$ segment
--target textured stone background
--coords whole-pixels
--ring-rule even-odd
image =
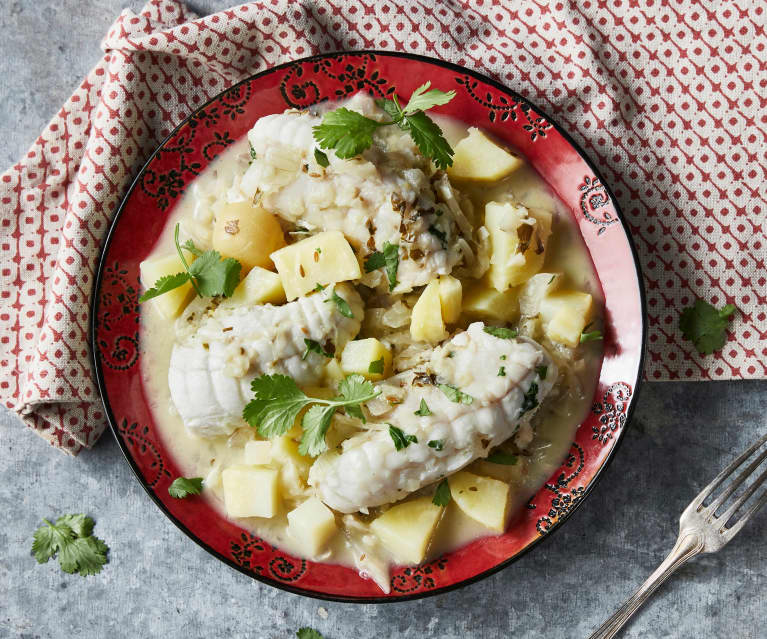
[[[153,505],[133,477],[112,437],[107,433],[93,450],[74,460],[50,448],[9,413],[0,408],[0,510],[5,516],[0,529],[0,637],[167,637],[288,638],[304,624],[317,628],[329,639],[376,637],[407,638],[585,638],[655,567],[674,543],[679,514],[692,497],[741,449],[767,429],[767,382],[733,383],[646,384],[639,409],[614,462],[587,501],[552,539],[501,573],[459,591],[421,601],[380,606],[325,603],[281,592],[253,581],[218,562],[178,531]],[[100,54],[98,42],[122,7],[141,8],[141,0],[104,0],[87,4],[79,0],[3,1],[0,8],[0,125],[3,142],[0,158],[4,166],[16,161]],[[764,541],[767,512],[762,512],[724,552],[695,560],[664,586],[623,635],[630,638],[693,637],[763,638],[767,601],[767,549]],[[97,518],[97,533],[111,546],[110,563],[100,575],[86,579],[62,573],[54,562],[39,567],[30,554],[31,537],[41,518],[85,510]],[[226,8],[227,1],[190,2],[200,14]]]

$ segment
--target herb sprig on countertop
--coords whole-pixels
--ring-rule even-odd
[[[351,415],[360,418],[364,417],[361,408],[362,404],[375,398],[380,394],[380,390],[360,375],[350,375],[338,384],[339,396],[329,399],[310,397],[300,390],[293,379],[285,375],[262,375],[254,379],[250,385],[255,397],[244,408],[243,417],[248,424],[257,428],[260,435],[267,438],[277,437],[286,433],[293,425],[300,411],[305,407],[311,405],[302,418],[303,433],[299,449],[302,455],[317,456],[327,449],[325,437],[335,411],[342,407]]]
[[[44,525],[35,530],[32,551],[38,563],[45,563],[57,555],[62,571],[72,574],[76,573],[82,576],[94,575],[100,572],[107,561],[108,546],[100,538],[93,536],[94,519],[82,514],[61,515],[54,524],[43,518]]]
[[[222,259],[220,252],[214,250],[202,251],[196,247],[192,241],[188,240],[182,246],[179,242],[179,224],[177,224],[174,233],[174,242],[185,271],[161,277],[139,298],[139,302],[143,302],[168,292],[183,285],[188,282],[192,284],[198,296],[219,296],[230,297],[238,284],[241,270],[241,263],[233,258]],[[186,259],[182,249],[186,250],[197,258],[189,264]]]
[[[693,306],[683,310],[680,319],[679,326],[685,338],[691,340],[700,354],[710,354],[724,346],[727,338],[726,332],[730,317],[737,310],[734,305],[728,304],[719,310],[704,300],[698,299]]]
[[[390,116],[391,120],[381,122],[366,117],[355,111],[342,107],[326,113],[320,125],[313,127],[314,138],[322,149],[334,149],[338,158],[347,159],[357,156],[372,145],[374,132],[381,126],[395,125],[409,133],[416,145],[424,156],[431,159],[440,170],[452,165],[453,150],[444,137],[441,128],[424,112],[434,107],[446,104],[455,97],[455,91],[444,92],[436,89],[430,89],[431,83],[427,82],[412,93],[406,106],[402,107],[396,96],[376,100],[376,104]]]

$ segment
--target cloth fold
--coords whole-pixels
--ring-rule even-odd
[[[520,3],[346,0],[249,3],[199,19],[177,0],[151,0],[139,14],[124,10],[103,40],[104,55],[20,161],[0,176],[0,398],[50,443],[74,455],[95,442],[106,424],[89,360],[88,317],[90,298],[101,242],[128,183],[154,148],[189,112],[240,79],[280,63],[321,52],[361,48],[399,50],[442,58],[484,72],[514,89],[552,115],[588,153],[613,188],[637,244],[645,275],[650,332],[646,375],[650,380],[767,378],[766,278],[767,90],[767,12],[758,2],[683,2],[670,6],[651,1],[562,3],[542,0]],[[679,314],[698,297],[739,307],[722,351],[701,357],[678,331]]]

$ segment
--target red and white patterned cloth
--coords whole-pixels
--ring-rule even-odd
[[[484,72],[514,89],[551,114],[590,155],[615,191],[635,238],[645,273],[650,328],[647,376],[650,380],[767,378],[766,208],[767,194],[767,6],[758,0],[665,3],[658,0],[554,0],[443,2],[435,0],[318,0],[293,3],[283,0],[250,3],[199,19],[176,0],[151,0],[140,14],[123,11],[103,42],[104,56],[49,124],[25,156],[0,178],[0,395],[4,403],[54,445],[74,454],[95,443],[106,423],[87,354],[89,299],[101,242],[128,183],[151,151],[189,112],[236,81],[281,62],[321,52],[350,49],[394,49],[442,58]],[[713,356],[700,356],[678,331],[679,313],[697,297],[739,308],[725,347]]]

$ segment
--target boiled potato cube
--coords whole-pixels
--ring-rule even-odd
[[[244,448],[244,459],[246,464],[251,465],[267,465],[271,460],[271,441],[246,441]]]
[[[392,354],[388,348],[375,338],[368,338],[348,342],[342,351],[340,366],[343,373],[347,375],[352,374],[359,374],[371,380],[379,380],[391,375]],[[379,362],[383,359],[381,372],[370,372],[371,364]]]
[[[354,252],[342,233],[335,231],[328,231],[319,233],[274,252],[271,256],[282,281],[287,300],[291,301],[316,288],[317,284],[325,286],[344,281],[361,278],[361,270]]]
[[[518,289],[511,289],[501,292],[491,286],[485,281],[479,281],[467,290],[462,300],[462,311],[469,319],[490,320],[496,320],[504,322],[510,322],[515,320],[519,314],[518,305]]]
[[[225,506],[228,515],[232,517],[260,517],[269,518],[274,517],[280,507],[279,484],[278,472],[274,469],[261,467],[235,466],[224,469],[222,474]]]
[[[398,562],[413,564],[420,563],[424,559],[433,534],[443,514],[443,508],[433,504],[430,497],[421,497],[394,506],[381,515],[370,524],[371,531],[380,539],[383,544],[394,556]]]
[[[337,359],[330,359],[325,367],[324,376],[327,381],[331,383],[336,384],[343,380],[345,376]]]
[[[271,440],[271,458],[276,461],[282,466],[291,465],[295,466],[302,479],[305,479],[308,475],[309,468],[312,463],[312,458],[299,454],[299,444],[293,439],[286,435]]]
[[[443,321],[439,289],[439,282],[435,279],[426,286],[412,309],[410,329],[411,336],[415,341],[438,342],[445,339],[448,335]]]
[[[508,510],[510,490],[509,485],[495,479],[479,476],[465,471],[461,471],[447,478],[453,501],[465,514],[486,527],[498,533],[504,532]]]
[[[231,304],[240,306],[270,303],[275,304],[283,304],[286,300],[285,294],[280,277],[277,273],[255,266],[239,284],[229,299]]]
[[[176,253],[160,258],[150,258],[140,263],[140,277],[142,285],[147,289],[153,287],[161,277],[181,273],[185,271],[182,261]],[[180,313],[196,295],[191,283],[187,282],[181,286],[150,300],[153,305],[166,320],[176,318]],[[184,254],[188,265],[195,257],[184,250]]]
[[[312,557],[318,555],[325,547],[337,530],[335,518],[331,510],[315,497],[312,497],[287,514],[288,522],[288,531],[292,538],[301,544],[301,549]]]
[[[469,131],[469,135],[457,143],[454,150],[453,165],[447,169],[449,177],[461,180],[470,180],[486,182],[502,179],[514,171],[522,165],[523,161],[517,154],[503,148],[491,140],[477,128],[471,127]]]
[[[272,264],[270,254],[285,245],[283,232],[276,216],[262,208],[247,201],[232,203],[220,201],[214,205],[215,222],[212,239],[212,247],[221,253],[223,257],[231,257],[239,261],[245,270],[257,267],[271,268]]]
[[[438,280],[439,284],[439,294],[443,321],[447,324],[455,323],[458,319],[461,313],[462,291],[462,286],[461,281],[451,276],[448,275],[444,276],[440,276]]]
[[[551,233],[552,214],[542,209],[528,209],[518,204],[491,202],[485,206],[485,224],[490,234],[491,257],[488,275],[491,285],[499,291],[505,291],[510,287],[520,285],[541,269],[545,258],[545,245]]]
[[[519,300],[520,312],[527,317],[533,317],[539,314],[541,301],[547,295],[557,290],[563,278],[562,274],[558,273],[538,273],[525,282],[520,289]]]
[[[580,342],[580,337],[587,323],[592,309],[593,302],[591,294],[575,291],[559,291],[543,297],[540,304],[540,313],[543,324],[543,331],[551,340],[575,348]]]

